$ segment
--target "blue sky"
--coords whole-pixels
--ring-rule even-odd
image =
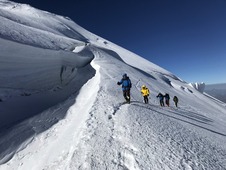
[[[15,0],[15,2],[26,3],[37,8],[58,14],[69,17],[78,24],[88,30],[137,54],[166,69],[170,71],[182,79],[188,82],[204,82],[207,84],[222,83],[226,83],[226,0],[66,0],[62,1],[42,0]]]

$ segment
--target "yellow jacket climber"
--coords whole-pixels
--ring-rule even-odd
[[[144,84],[141,89],[141,92],[143,96],[148,96],[149,94],[149,90]]]
[[[150,93],[148,88],[144,85],[143,85],[141,89],[141,94],[142,94],[144,98],[144,101],[147,105],[148,101],[148,97]]]

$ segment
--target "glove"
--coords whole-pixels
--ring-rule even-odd
[[[117,82],[117,85],[120,85],[120,82]]]

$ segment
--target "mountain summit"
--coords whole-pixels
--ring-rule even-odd
[[[0,0],[0,44],[1,48],[0,61],[0,169],[22,170],[59,169],[112,169],[127,169],[132,170],[151,169],[155,170],[164,169],[203,169],[220,170],[226,169],[226,105],[204,94],[172,73],[137,55],[84,29],[68,18],[36,9],[28,5],[15,3],[7,0]],[[124,102],[121,86],[116,83],[122,79],[123,73],[128,75],[132,84],[130,105]],[[160,93],[170,95],[169,106],[160,106],[157,96]],[[149,104],[144,104],[140,89],[144,84],[149,90]],[[179,97],[178,108],[174,105],[173,96]]]

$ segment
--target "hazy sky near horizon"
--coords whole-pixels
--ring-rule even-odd
[[[104,38],[129,50],[170,71],[177,76],[188,82],[204,82],[207,84],[222,83],[226,83],[226,0],[135,0],[66,0],[62,1],[42,0],[15,0],[14,2],[24,3],[29,4],[34,7],[43,10],[68,17],[78,24],[91,32]]]

